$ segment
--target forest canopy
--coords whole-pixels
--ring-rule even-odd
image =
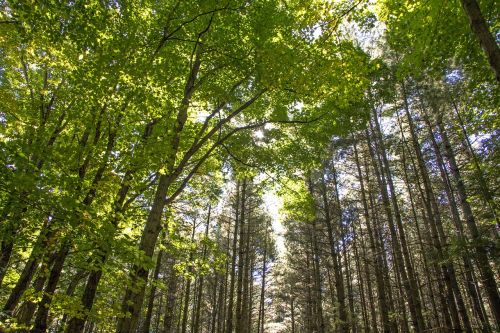
[[[413,1],[371,0],[133,0],[39,1],[0,1],[0,332],[128,333],[443,332],[493,332],[500,330],[498,169],[499,161],[500,9],[494,0]]]

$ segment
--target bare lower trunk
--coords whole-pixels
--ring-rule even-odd
[[[151,324],[154,302],[156,295],[156,284],[154,283],[158,278],[162,262],[163,250],[160,250],[158,254],[155,270],[153,274],[153,281],[151,287],[148,303],[147,311],[142,328],[142,333],[149,333]]]

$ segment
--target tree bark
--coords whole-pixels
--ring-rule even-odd
[[[164,251],[160,250],[157,257],[156,266],[153,275],[153,279],[149,296],[147,310],[142,329],[142,333],[149,333],[150,329],[153,311],[155,296],[156,298],[156,287],[155,283],[158,278],[160,272]]]
[[[480,9],[479,3],[475,0],[461,0],[462,6],[469,20],[470,25],[473,32],[477,38],[487,57],[489,63],[495,75],[498,82],[500,83],[500,49],[494,37],[490,31]]]
[[[385,171],[385,176],[381,171],[377,177],[382,196],[391,235],[395,255],[401,276],[402,282],[408,299],[411,318],[414,326],[417,331],[421,331],[425,330],[425,324],[423,319],[420,300],[415,279],[415,273],[411,265],[408,247],[406,239],[405,231],[403,227],[401,217],[391,174],[381,133],[376,110],[373,110],[373,121],[376,125],[372,129],[375,139],[375,146],[379,145],[378,150],[382,158],[382,162],[376,157],[375,152],[371,152],[376,174],[378,169],[375,164],[378,160],[380,163],[380,170]],[[388,184],[391,192],[390,198],[387,189]],[[391,202],[394,210],[394,219],[392,213]],[[396,220],[397,229],[393,221]]]
[[[235,214],[235,218],[232,247],[231,266],[230,280],[229,293],[228,305],[227,310],[227,326],[226,333],[233,333],[233,319],[234,295],[236,280],[236,261],[237,253],[238,237],[240,225],[240,217],[239,213],[240,203],[240,183],[238,180],[236,183],[236,193]]]
[[[474,217],[472,210],[470,206],[466,188],[456,161],[454,153],[446,131],[438,114],[437,123],[443,142],[446,157],[450,165],[450,170],[453,176],[459,197],[461,206],[469,232],[471,236],[471,243],[474,248],[483,285],[489,300],[491,309],[498,329],[500,329],[500,297],[494,274],[489,262],[488,256],[488,252],[482,244],[481,236]]]
[[[235,326],[236,332],[240,332],[243,328],[243,315],[242,310],[243,286],[244,266],[245,258],[247,254],[245,251],[246,237],[245,233],[246,233],[245,227],[248,222],[245,215],[246,211],[246,196],[247,186],[246,179],[244,179],[242,185],[240,221],[240,229],[238,247],[238,272],[236,292],[236,324]]]

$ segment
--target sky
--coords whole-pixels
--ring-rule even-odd
[[[276,237],[276,244],[278,255],[279,256],[283,254],[285,250],[284,238],[283,234],[284,230],[280,213],[283,203],[282,199],[275,192],[275,190],[267,190],[263,196],[264,203],[267,210],[272,219],[272,226],[274,233]]]

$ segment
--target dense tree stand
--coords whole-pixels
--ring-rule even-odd
[[[500,332],[500,250],[499,167],[500,51],[497,37],[500,9],[495,0],[426,1],[370,0],[207,0],[199,1],[159,0],[0,1],[0,332],[63,333],[349,333]]]

